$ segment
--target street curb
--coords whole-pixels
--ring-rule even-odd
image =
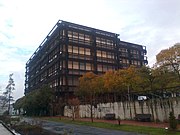
[[[0,120],[0,122],[8,131],[12,133],[12,135],[16,135],[4,122]]]

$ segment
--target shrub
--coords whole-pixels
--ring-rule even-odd
[[[177,121],[175,117],[173,112],[170,112],[169,117],[169,125],[170,129],[174,130],[177,129]]]

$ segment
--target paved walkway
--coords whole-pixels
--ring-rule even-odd
[[[3,126],[1,122],[0,124],[0,135],[13,135],[10,131]]]
[[[33,123],[40,123],[43,128],[51,132],[52,133],[60,134],[77,135],[142,135],[142,134],[130,132],[115,130],[106,129],[94,127],[87,126],[81,125],[69,124],[60,122],[56,122],[44,120],[34,119],[28,118],[24,118],[24,122],[25,121],[32,124]]]

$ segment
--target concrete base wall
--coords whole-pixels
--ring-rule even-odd
[[[175,117],[177,118],[180,113],[180,98],[176,97],[176,98],[163,99],[149,100],[145,101],[127,102],[129,101],[123,102],[105,103],[103,103],[97,104],[97,108],[93,107],[93,110],[94,118],[102,118],[108,113],[115,113],[117,119],[119,117],[122,119],[134,119],[135,115],[135,111],[137,115],[138,114],[143,114],[141,113],[147,114],[151,114],[152,116],[152,121],[154,116],[154,120],[165,121],[167,121],[169,118],[169,114],[173,109]],[[79,117],[90,117],[90,105],[80,105],[79,108]],[[67,106],[65,107],[64,116],[72,117],[71,116],[71,109]]]

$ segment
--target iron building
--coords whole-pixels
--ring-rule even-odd
[[[73,92],[78,84],[78,78],[85,73],[91,71],[97,74],[102,74],[109,70],[115,70],[129,67],[130,65],[134,65],[140,67],[147,64],[146,50],[145,46],[135,44],[122,41],[118,38],[118,34],[97,29],[76,24],[64,21],[59,20],[30,58],[26,63],[25,84],[25,94],[26,94],[37,88],[41,87],[43,84],[47,84],[55,90],[57,97],[61,96],[63,97]]]

